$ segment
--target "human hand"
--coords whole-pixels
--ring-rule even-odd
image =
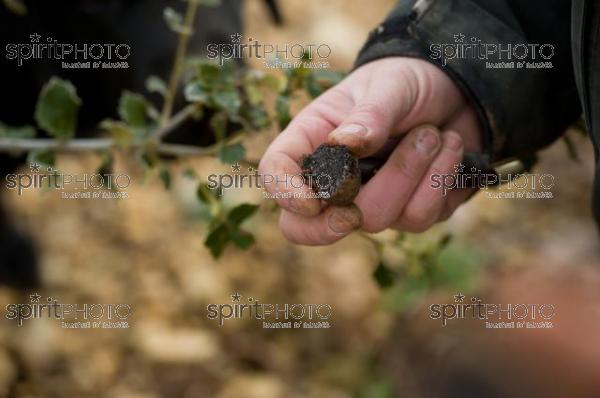
[[[317,98],[299,113],[289,125],[271,144],[260,162],[259,174],[280,177],[280,182],[264,185],[270,194],[296,193],[301,197],[276,199],[283,210],[280,217],[280,229],[286,238],[296,244],[321,245],[333,243],[360,227],[369,232],[377,232],[390,228],[412,232],[422,232],[437,222],[444,220],[470,195],[471,190],[453,190],[444,195],[442,190],[431,187],[430,175],[435,174],[453,174],[455,165],[461,162],[464,151],[481,151],[481,129],[474,111],[453,81],[438,67],[423,60],[401,57],[390,57],[368,63],[355,70],[341,82]],[[362,187],[353,205],[343,207],[329,206],[323,208],[320,200],[309,197],[312,189],[305,185],[297,189],[281,182],[285,177],[302,173],[298,162],[302,155],[309,154],[324,142],[346,145],[360,158],[375,154],[393,139],[402,138],[385,163],[372,179]]]

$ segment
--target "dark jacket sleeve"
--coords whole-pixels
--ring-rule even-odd
[[[438,65],[457,83],[476,110],[482,125],[485,150],[495,160],[516,156],[527,156],[555,140],[581,113],[572,65],[570,34],[570,1],[562,0],[402,0],[382,24],[372,31],[356,62],[356,66],[387,56],[406,56],[422,58]],[[526,67],[537,64],[537,68]],[[505,66],[496,69],[491,66]]]

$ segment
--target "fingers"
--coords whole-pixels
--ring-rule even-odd
[[[355,200],[356,205],[360,208],[364,218],[363,229],[369,232],[379,232],[389,227],[399,218],[410,199],[428,170],[440,149],[442,141],[438,130],[433,126],[425,125],[412,130],[400,143],[383,166],[376,174],[363,188]]]
[[[464,149],[463,140],[460,135],[452,131],[447,131],[442,136],[442,145],[441,149],[431,164],[429,168],[398,219],[392,226],[397,229],[409,232],[422,232],[429,228],[435,223],[447,216],[449,211],[454,209],[449,208],[449,203],[450,195],[454,194],[451,206],[458,206],[460,197],[456,196],[457,191],[452,191],[444,193],[443,189],[432,187],[431,175],[443,175],[454,174],[455,165],[459,164],[462,160]]]
[[[294,213],[283,210],[281,214],[279,226],[284,236],[293,243],[307,245],[324,245],[333,243],[341,239],[360,227],[362,223],[363,218],[359,208],[354,205],[342,207],[331,206],[325,209],[322,213],[315,217],[307,217]]]
[[[321,211],[321,202],[312,196],[312,189],[306,185],[304,179],[301,168],[297,162],[286,153],[277,151],[274,151],[267,156],[263,157],[259,166],[259,174],[261,177],[261,183],[268,194],[268,198],[274,199],[280,207],[288,211],[308,216],[315,216]]]
[[[327,140],[327,136],[341,121],[351,106],[347,97],[337,90],[330,90],[312,103],[295,117],[289,125],[273,142],[262,157],[258,171],[262,178],[264,186],[270,197],[274,198],[280,207],[288,211],[308,216],[314,216],[319,213],[321,206],[320,201],[311,197],[312,190],[305,185],[300,184],[301,180],[301,168],[298,163],[303,155],[313,152],[319,145]]]

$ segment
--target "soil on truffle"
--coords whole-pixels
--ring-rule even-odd
[[[311,155],[305,155],[300,162],[305,178],[314,191],[323,199],[327,202],[334,205],[342,206],[351,204],[358,193],[361,183],[361,175],[358,160],[350,151],[347,146],[339,145],[321,144]]]

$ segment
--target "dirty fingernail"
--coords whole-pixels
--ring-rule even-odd
[[[336,233],[341,234],[347,234],[359,228],[362,224],[362,214],[359,208],[355,205],[348,205],[350,206],[337,207],[332,210],[328,217],[328,224],[330,229]]]
[[[444,144],[447,148],[455,152],[457,152],[462,148],[463,144],[462,138],[461,138],[459,134],[452,131],[448,131],[450,132],[445,133],[443,138]]]
[[[440,144],[440,140],[439,135],[434,129],[430,128],[426,128],[419,131],[417,139],[415,145],[418,150],[428,155],[434,154],[438,148]]]
[[[318,201],[298,198],[290,198],[288,202],[290,210],[295,213],[302,215],[311,217],[319,214],[321,209],[320,203]]]

